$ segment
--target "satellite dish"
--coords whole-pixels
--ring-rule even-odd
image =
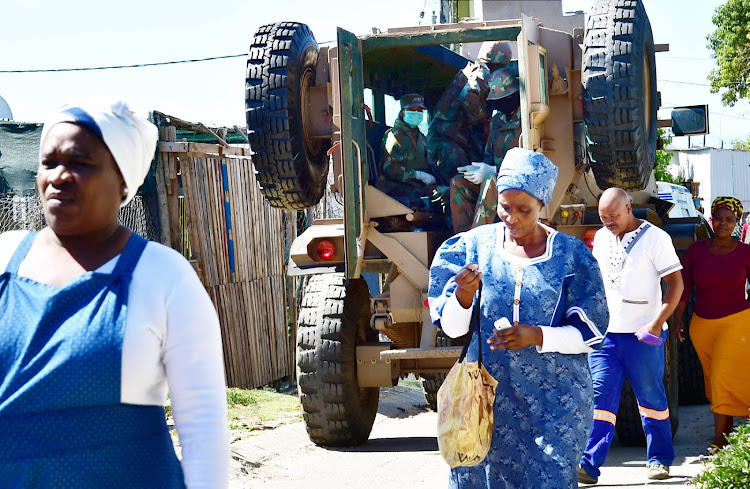
[[[13,118],[11,110],[9,106],[4,99],[0,95],[0,120],[5,119],[9,120],[13,120]]]

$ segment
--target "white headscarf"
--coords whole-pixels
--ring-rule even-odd
[[[111,153],[122,175],[128,190],[127,195],[121,204],[121,208],[128,204],[134,197],[138,189],[143,183],[148,172],[155,153],[158,136],[158,130],[155,125],[131,111],[127,104],[121,100],[97,98],[89,98],[63,106],[57,113],[51,115],[44,125],[41,137],[40,148],[43,144],[50,129],[58,123],[69,122],[81,125],[99,137],[105,144]]]

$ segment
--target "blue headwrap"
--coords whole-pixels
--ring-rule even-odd
[[[558,173],[558,167],[542,154],[520,148],[513,148],[506,153],[497,175],[497,189],[498,195],[507,189],[519,189],[535,197],[545,205],[551,200],[555,186]]]

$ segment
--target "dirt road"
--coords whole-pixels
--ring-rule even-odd
[[[231,489],[257,488],[300,489],[380,489],[394,487],[413,489],[447,487],[448,468],[440,457],[435,436],[436,414],[428,410],[419,388],[399,386],[391,389],[382,389],[379,411],[369,442],[359,447],[342,449],[323,449],[312,444],[309,440],[302,422],[295,422],[234,442],[232,446],[236,458],[233,462]],[[682,407],[680,411],[680,426],[675,442],[677,457],[672,468],[672,477],[664,481],[655,481],[648,485],[683,487],[689,478],[699,473],[702,466],[697,457],[711,439],[713,419],[708,407],[700,406]],[[599,484],[592,487],[637,487],[646,484],[645,448],[622,447],[615,442],[602,473]]]

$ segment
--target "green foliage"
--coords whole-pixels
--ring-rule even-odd
[[[724,4],[716,8],[712,21],[717,28],[714,32],[707,37],[708,43],[708,48],[712,50],[718,66],[712,70],[708,77],[711,84],[711,92],[716,93],[721,89],[727,89],[721,96],[724,105],[733,106],[740,99],[747,98],[750,87],[750,0],[727,0]]]
[[[741,139],[733,140],[731,144],[731,148],[737,150],[741,150],[750,151],[750,137],[744,140]]]
[[[727,436],[728,445],[716,453],[713,457],[704,459],[704,471],[691,481],[696,489],[735,489],[746,488],[750,479],[750,425],[746,424],[737,427],[735,432]]]
[[[668,167],[671,161],[671,153],[663,149],[656,149],[656,157],[654,171],[656,181],[659,181],[673,183],[678,183],[678,180],[668,171]],[[664,148],[671,142],[671,138],[666,136],[666,132],[662,129],[658,129],[658,136],[662,141]]]
[[[233,422],[248,419],[254,419],[262,422],[282,418],[299,417],[301,413],[299,400],[295,392],[289,393],[279,393],[271,389],[253,389],[249,390],[236,388],[227,388],[228,419]]]

